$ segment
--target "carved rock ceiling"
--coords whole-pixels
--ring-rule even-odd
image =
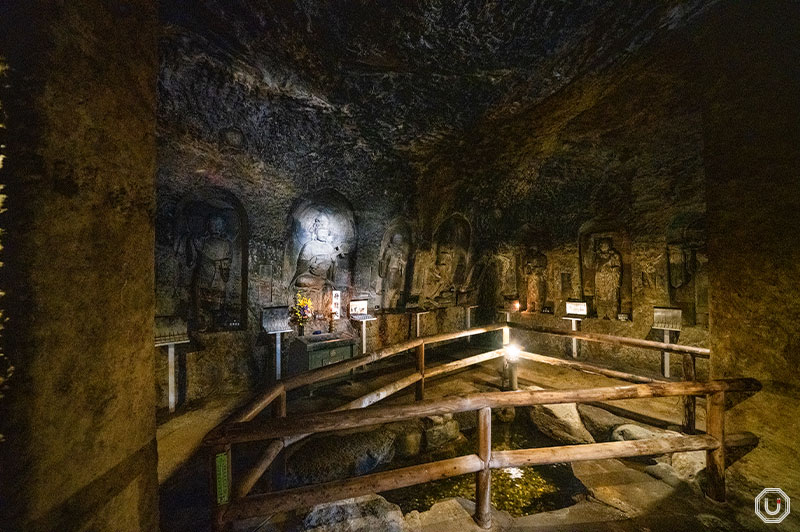
[[[304,177],[307,189],[322,185],[349,189],[355,196],[367,190],[381,189],[389,202],[416,194],[414,183],[443,164],[442,158],[456,162],[478,153],[491,159],[492,126],[517,122],[523,129],[536,125],[535,107],[574,82],[630,60],[639,49],[685,26],[715,2],[700,1],[634,2],[617,0],[451,1],[365,1],[167,0],[161,3],[162,35],[159,115],[162,147],[185,134],[199,142],[222,143],[231,128],[237,149],[277,173]],[[519,136],[519,128],[502,133],[508,137]],[[480,187],[468,192],[480,196]]]

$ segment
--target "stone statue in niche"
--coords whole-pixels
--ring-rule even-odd
[[[390,236],[385,244],[379,263],[378,274],[381,279],[381,308],[388,309],[402,307],[405,301],[406,280],[407,266],[410,252],[409,231],[404,227],[395,227],[386,232]]]
[[[300,293],[312,301],[313,311],[318,318],[325,319],[332,305],[332,290],[343,291],[343,306],[348,304],[349,290],[352,285],[352,261],[351,250],[355,237],[355,225],[352,209],[346,199],[335,191],[329,189],[315,192],[297,200],[291,214],[289,223],[291,235],[287,242],[284,257],[284,272],[291,276],[287,281],[287,300],[291,305],[296,294]]]
[[[296,264],[296,271],[291,283],[294,288],[301,292],[308,292],[316,295],[333,286],[335,263],[337,252],[329,242],[332,236],[330,231],[328,217],[321,215],[314,219],[310,232],[313,238],[305,243],[300,250]]]
[[[177,218],[178,224],[174,249],[180,266],[179,285],[185,282],[187,304],[181,314],[186,316],[190,330],[209,332],[238,329],[244,326],[244,300],[247,280],[245,250],[241,243],[241,234],[245,221],[234,206],[238,203],[225,192],[214,189],[194,194],[179,205]]]
[[[547,282],[546,278],[547,262],[547,257],[542,253],[538,251],[538,248],[533,247],[524,267],[524,271],[526,278],[526,283],[527,307],[525,311],[529,313],[540,312],[544,307],[547,296]]]
[[[612,219],[594,219],[582,225],[579,234],[580,296],[589,303],[590,312],[600,318],[628,321],[632,319],[633,303],[632,293],[631,242],[626,231],[617,228],[619,224]]]
[[[681,308],[684,325],[708,325],[708,288],[707,259],[705,248],[705,228],[703,215],[699,213],[681,213],[673,220],[667,231],[667,262],[669,286],[670,305]]]
[[[468,258],[471,230],[468,222],[462,215],[456,214],[445,220],[436,231],[434,238],[434,260],[427,272],[420,300],[423,307],[443,307],[455,305],[457,293],[463,289],[467,279]]]
[[[232,257],[232,242],[225,234],[225,221],[219,216],[209,217],[207,234],[193,243],[193,252],[190,261],[195,263],[193,284],[195,315],[202,327],[206,328],[219,321],[220,314],[225,312],[228,295],[228,284],[230,280]]]
[[[597,243],[598,248],[595,254],[595,304],[598,318],[617,320],[620,306],[620,290],[622,278],[622,259],[620,253],[613,249],[611,238],[600,238]]]

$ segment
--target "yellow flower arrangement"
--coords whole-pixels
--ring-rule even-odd
[[[289,322],[293,325],[303,326],[310,320],[313,315],[313,305],[311,300],[298,292],[295,297],[295,303],[289,310]]]

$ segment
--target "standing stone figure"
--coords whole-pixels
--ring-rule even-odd
[[[524,272],[527,278],[527,305],[526,312],[531,313],[541,311],[544,306],[547,296],[546,276],[547,260],[546,256],[534,248],[530,258],[526,263],[524,268]]]
[[[335,270],[335,263],[337,252],[329,242],[332,236],[329,227],[328,218],[322,214],[315,218],[311,231],[312,238],[302,246],[297,259],[296,271],[291,283],[295,291],[303,294],[312,300],[315,312],[324,313],[331,303],[325,299],[334,288],[333,282]]]
[[[395,308],[399,305],[401,297],[405,284],[405,278],[408,253],[408,247],[401,233],[395,233],[392,237],[379,263],[379,276],[383,279],[381,303],[381,308]]]
[[[226,235],[226,228],[224,219],[217,215],[212,215],[207,222],[207,231],[205,235],[193,241],[187,259],[187,265],[194,268],[192,283],[194,318],[199,330],[206,330],[215,328],[223,323],[228,293],[227,286],[230,276],[232,257],[232,242]]]
[[[622,277],[622,262],[620,253],[613,249],[611,239],[607,238],[601,238],[598,243],[598,248],[595,258],[595,302],[598,318],[616,319],[619,311],[620,301],[620,289]]]

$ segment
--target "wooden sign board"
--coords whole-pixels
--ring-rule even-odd
[[[566,314],[568,315],[585,317],[588,313],[588,307],[586,301],[566,301]]]

